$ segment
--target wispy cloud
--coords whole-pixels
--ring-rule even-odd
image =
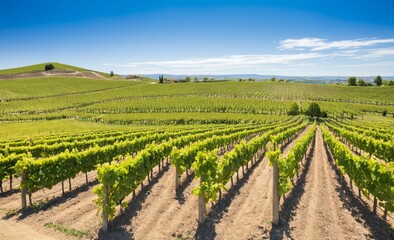
[[[364,54],[360,54],[360,55],[354,57],[354,58],[363,59],[370,59],[379,58],[390,57],[394,56],[394,48],[384,48],[380,49],[373,49],[368,51]]]
[[[394,38],[380,39],[374,39],[376,38],[335,41],[330,41],[319,38],[303,38],[299,39],[289,39],[279,42],[280,51],[276,50],[276,54],[240,55],[231,55],[215,57],[199,58],[192,58],[145,61],[137,61],[126,63],[106,63],[102,65],[123,72],[146,73],[201,74],[255,73],[264,74],[270,73],[273,74],[293,74],[304,75],[309,73],[329,75],[348,74],[354,74],[354,71],[375,74],[376,72],[390,74],[394,73],[391,69],[393,65],[394,55]],[[302,50],[294,53],[293,49]],[[385,43],[385,46],[374,47]],[[348,68],[344,67],[335,67],[338,66],[348,66]]]
[[[127,64],[104,64],[107,66],[113,66],[134,68],[143,66],[148,67],[176,68],[217,68],[240,67],[247,67],[265,64],[287,64],[298,61],[303,60],[320,58],[326,56],[319,53],[300,53],[298,54],[285,54],[257,55],[233,55],[214,58],[200,58],[179,60],[161,61],[132,62]]]
[[[305,49],[313,51],[319,51],[333,49],[349,49],[365,47],[374,46],[379,44],[394,43],[394,38],[384,39],[356,39],[352,40],[330,41],[325,40],[327,39],[315,38],[301,38],[299,39],[288,39],[280,41],[280,49],[290,49],[305,50]]]

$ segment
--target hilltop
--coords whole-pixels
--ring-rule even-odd
[[[93,70],[78,67],[56,62],[48,62],[46,63],[42,63],[33,65],[25,66],[14,68],[0,70],[0,79],[14,79],[19,78],[42,77],[47,77],[60,76],[75,77],[90,78],[103,79],[111,77],[109,74]],[[55,68],[49,71],[45,71],[45,65],[52,64]]]

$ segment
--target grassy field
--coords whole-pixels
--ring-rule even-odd
[[[101,90],[105,90],[137,85],[143,82],[128,81],[126,80],[104,80],[80,78],[62,77],[49,77],[47,78],[31,78],[8,80],[4,80],[0,81],[0,100],[9,100],[16,99],[33,98],[49,96],[65,95],[79,93],[85,94]]]
[[[91,70],[74,66],[64,64],[55,62],[49,62],[47,63],[43,63],[26,66],[19,67],[7,69],[4,69],[0,70],[0,75],[16,74],[23,73],[35,72],[44,71],[45,67],[45,65],[50,64],[54,65],[55,69],[60,70],[84,71],[92,71],[94,70]],[[109,75],[106,73],[98,72],[98,71],[93,71],[96,72],[105,75]]]

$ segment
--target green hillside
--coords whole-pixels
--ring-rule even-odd
[[[128,124],[148,124],[219,123],[233,123],[263,121],[264,116],[271,115],[284,116],[295,102],[303,112],[313,100],[317,102],[330,117],[357,117],[362,120],[363,115],[373,114],[380,115],[386,111],[389,122],[393,123],[394,105],[393,87],[352,87],[324,84],[324,85],[278,82],[216,82],[208,83],[200,82],[161,84],[152,84],[144,81],[83,79],[59,77],[55,78],[47,78],[4,80],[0,81],[0,109],[1,113],[0,122],[12,122],[63,119],[74,119],[97,122]]]
[[[120,79],[95,79],[59,76],[55,77],[46,77],[24,78],[0,81],[0,124],[13,122],[17,123],[28,121],[33,126],[35,122],[45,120],[51,121],[65,119],[88,122],[98,122],[112,124],[187,124],[263,122],[269,116],[285,117],[290,108],[296,103],[303,113],[312,101],[317,102],[330,117],[367,119],[384,118],[380,115],[386,114],[385,120],[391,127],[394,123],[394,87],[387,86],[377,87],[354,87],[325,84],[318,85],[314,84],[283,82],[240,82],[236,81],[220,82],[200,82],[157,84],[151,82]],[[12,69],[1,70],[0,74],[5,74],[40,71],[44,69],[45,63]],[[57,69],[84,71],[91,71],[81,68],[57,63],[53,63]]]
[[[63,70],[84,71],[90,71],[95,72],[103,76],[108,77],[109,77],[109,74],[101,72],[91,70],[74,66],[64,64],[56,62],[46,62],[48,63],[43,63],[32,65],[14,68],[0,70],[0,75],[6,75],[24,73],[37,72],[44,71],[45,67],[45,65],[49,64],[53,64],[54,65],[56,70]]]

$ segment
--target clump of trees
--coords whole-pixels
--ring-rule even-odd
[[[328,115],[326,111],[322,111],[317,103],[313,102],[309,104],[308,108],[305,113],[307,115],[311,117],[327,117]]]
[[[53,64],[46,64],[45,67],[45,71],[49,71],[54,69],[55,68]]]
[[[320,107],[317,103],[313,102],[311,103],[310,103],[307,110],[306,111],[306,115],[307,115],[311,117],[320,117],[321,115],[321,111]]]
[[[112,71],[110,71],[110,77],[113,77],[114,76],[114,72]]]
[[[357,85],[360,86],[367,86],[367,84],[364,79],[359,78],[357,81]]]
[[[191,81],[191,77],[187,76],[185,79],[186,82],[190,82]]]
[[[394,86],[394,80],[383,80],[381,76],[379,75],[374,79],[373,83],[369,82],[367,82],[363,79],[362,78],[356,79],[357,78],[353,76],[348,78],[347,83],[348,86],[373,86],[373,84],[377,86],[383,86],[381,85],[388,86]]]
[[[290,82],[290,80],[286,79],[278,79],[275,77],[273,77],[269,80],[272,82]]]
[[[159,75],[159,83],[162,83],[160,84],[164,83],[164,79],[163,75]]]
[[[348,85],[351,86],[356,86],[357,79],[355,78],[357,77],[351,76],[353,77],[349,77],[348,80]]]
[[[394,86],[394,80],[383,80],[382,84],[385,86]]]
[[[289,112],[288,110],[288,115],[293,115],[291,116],[299,115],[300,113],[299,107],[297,103],[293,103],[291,106]]]
[[[241,82],[243,81],[247,82],[245,81],[251,82],[255,82],[256,80],[252,78],[244,79],[240,78],[237,80]]]
[[[311,103],[310,103],[306,111],[301,111],[299,106],[297,103],[293,103],[287,113],[289,115],[293,116],[298,115],[303,113],[308,116],[316,118],[321,117],[327,117],[328,115],[326,111],[322,111],[320,107],[317,103],[313,102]]]
[[[374,80],[374,82],[376,85],[377,86],[381,86],[383,81],[381,76],[379,74]]]

